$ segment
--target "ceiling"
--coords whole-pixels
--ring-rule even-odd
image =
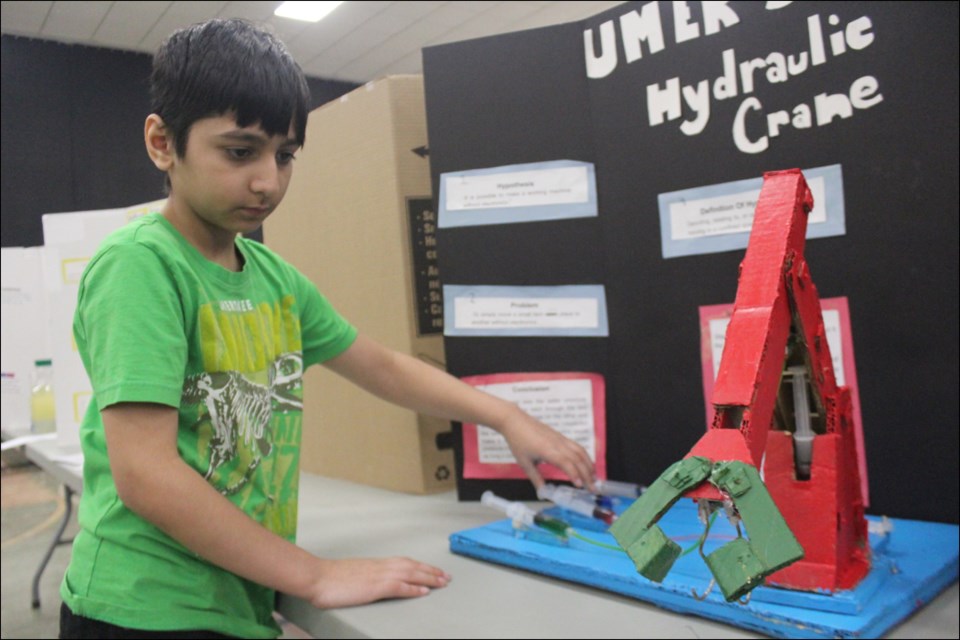
[[[623,3],[612,1],[347,1],[318,23],[300,22],[272,15],[279,1],[3,1],[0,5],[1,33],[71,43],[152,53],[166,35],[178,28],[214,17],[238,17],[270,25],[309,76],[363,83],[388,74],[421,73],[421,49],[428,46],[580,20]]]

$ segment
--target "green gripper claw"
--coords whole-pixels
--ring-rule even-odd
[[[727,601],[735,601],[761,584],[767,576],[803,557],[803,550],[790,530],[765,487],[756,468],[740,461],[724,461],[712,465],[707,458],[689,457],[670,466],[631,507],[611,526],[610,531],[635,564],[639,573],[654,582],[662,582],[680,553],[680,547],[666,536],[655,522],[686,492],[707,479],[730,498],[749,534],[749,538],[739,538],[717,549],[706,557],[706,563]]]

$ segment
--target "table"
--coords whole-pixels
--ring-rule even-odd
[[[63,534],[72,517],[73,497],[82,493],[82,467],[68,462],[71,458],[75,460],[80,453],[79,446],[64,447],[56,440],[43,440],[25,445],[26,458],[51,475],[63,485],[65,507],[63,516],[45,553],[33,577],[31,592],[31,605],[34,610],[40,607],[39,585],[41,577],[57,546],[72,544],[73,538],[64,538]]]
[[[304,600],[280,594],[277,609],[283,616],[315,637],[369,638],[639,638],[752,638],[765,637],[751,631],[700,618],[669,612],[642,601],[450,553],[448,539],[451,533],[502,519],[502,514],[477,503],[458,503],[454,491],[425,497],[402,494],[306,474],[302,480],[297,544],[316,554],[335,558],[365,556],[404,555],[439,566],[454,577],[450,585],[423,598],[382,602],[358,607],[327,611],[317,610]],[[958,636],[960,591],[955,583],[921,611],[890,632],[889,638],[954,638]]]
[[[422,598],[380,602],[352,608],[320,611],[302,599],[279,593],[277,609],[282,616],[314,637],[363,638],[586,638],[590,637],[723,638],[761,638],[755,632],[692,616],[673,613],[635,599],[452,554],[447,540],[451,533],[503,518],[500,513],[474,502],[458,502],[454,491],[426,496],[408,495],[310,474],[301,475],[298,545],[318,555],[335,558],[404,555],[439,566],[454,577],[448,586]],[[956,582],[920,611],[888,634],[888,638],[957,638],[960,627],[960,591]],[[27,457],[78,495],[82,489],[82,474],[62,460],[72,452],[51,441],[27,444]],[[40,576],[55,545],[64,543],[60,527],[36,576]]]

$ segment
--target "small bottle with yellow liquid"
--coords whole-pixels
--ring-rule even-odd
[[[35,360],[34,382],[31,392],[31,432],[36,433],[51,433],[56,431],[55,406],[52,382],[52,360]]]

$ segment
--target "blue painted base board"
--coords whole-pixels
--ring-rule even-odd
[[[892,518],[893,530],[886,535],[870,534],[873,562],[869,575],[853,590],[833,593],[812,593],[762,586],[754,590],[747,605],[726,602],[716,588],[701,602],[693,597],[692,590],[702,595],[712,577],[695,547],[702,531],[693,501],[681,500],[658,523],[667,535],[690,552],[679,558],[664,582],[658,585],[640,576],[625,553],[571,538],[567,544],[558,544],[547,535],[518,533],[507,519],[450,535],[452,552],[634,597],[677,612],[701,616],[778,637],[876,638],[918,610],[957,579],[960,563],[958,526]],[[544,512],[568,521],[579,533],[595,541],[616,546],[616,542],[601,523],[555,507]],[[723,515],[714,522],[703,550],[708,554],[737,535]]]

